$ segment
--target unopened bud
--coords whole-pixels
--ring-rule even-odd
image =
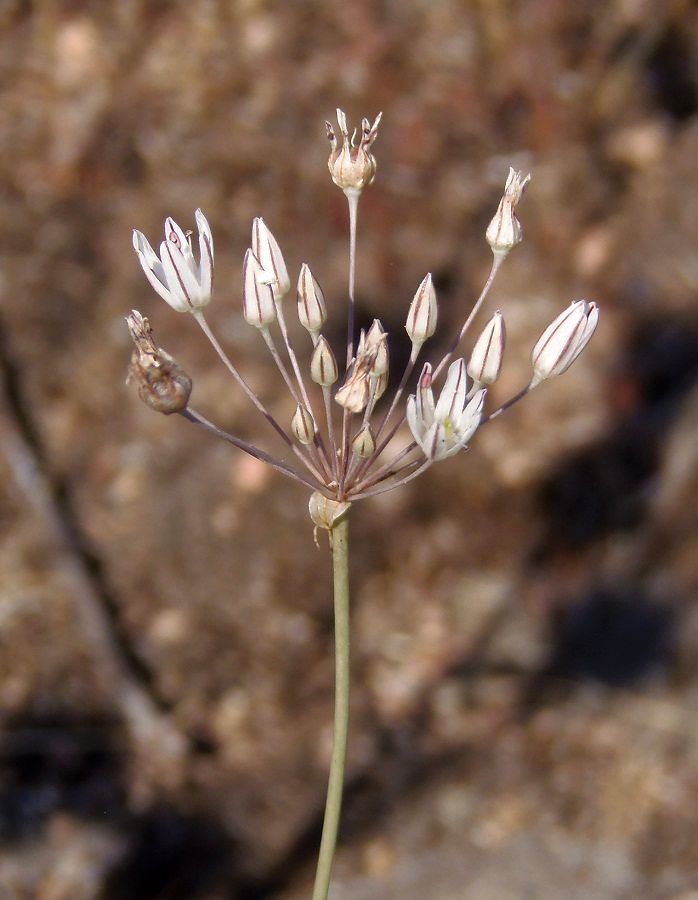
[[[362,459],[366,459],[372,456],[375,450],[375,438],[370,427],[367,423],[354,437],[352,443],[352,451]]]
[[[261,329],[265,328],[276,319],[276,313],[273,290],[268,280],[268,276],[252,250],[248,249],[245,255],[243,265],[243,315],[248,324]]]
[[[428,273],[422,281],[415,294],[410,306],[405,328],[413,344],[418,348],[429,338],[434,334],[437,324],[438,311],[436,293],[433,285],[431,273]]]
[[[281,299],[288,291],[290,287],[290,281],[284,259],[278,243],[261,217],[253,219],[252,232],[252,242],[251,247],[253,252],[267,276],[275,300]]]
[[[327,318],[326,306],[323,293],[307,264],[301,266],[297,289],[298,315],[301,325],[312,335],[318,335]]]
[[[169,415],[184,410],[187,406],[192,388],[192,381],[185,371],[169,354],[156,346],[148,320],[134,309],[126,320],[132,338],[136,346],[131,358],[127,381],[136,381],[140,399],[153,410]]]
[[[583,300],[579,300],[574,302],[548,326],[539,339],[532,352],[531,359],[534,371],[531,388],[548,378],[558,376],[567,370],[580,354],[591,338],[598,322],[598,308],[596,303]]]
[[[304,405],[298,404],[295,412],[292,418],[291,427],[294,435],[300,443],[306,445],[312,443],[314,439],[316,429],[312,414],[308,410]]]
[[[324,387],[332,386],[337,380],[338,376],[338,370],[335,357],[329,344],[322,334],[316,344],[311,359],[310,368],[312,381]]]
[[[521,225],[515,213],[515,209],[518,204],[525,189],[531,178],[530,173],[523,178],[521,173],[510,167],[505,187],[504,193],[497,210],[486,231],[486,239],[496,257],[505,255],[522,240],[522,230]]]
[[[476,342],[467,367],[467,374],[480,386],[492,384],[500,374],[506,342],[506,333],[504,321],[500,312],[496,311]]]
[[[351,503],[346,501],[339,501],[330,499],[316,491],[311,496],[309,502],[309,513],[313,522],[317,527],[331,530],[341,517],[349,510]]]
[[[350,138],[345,113],[337,108],[337,120],[341,134],[341,145],[338,141],[333,126],[329,121],[325,123],[331,146],[331,151],[328,162],[328,167],[334,182],[347,194],[356,194],[373,181],[376,171],[376,161],[370,149],[377,136],[377,131],[382,114],[378,114],[372,125],[365,117],[362,121],[360,142],[357,147],[355,142],[356,132]]]

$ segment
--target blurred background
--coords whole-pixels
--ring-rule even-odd
[[[391,336],[395,374],[409,349],[403,328],[409,300],[426,270],[435,273],[442,326],[428,353],[434,358],[463,318],[488,273],[491,253],[483,238],[510,165],[534,173],[520,210],[526,238],[505,263],[480,324],[498,307],[508,323],[507,360],[490,401],[501,403],[528,381],[530,348],[545,325],[575,297],[598,300],[602,325],[575,367],[477,434],[472,447],[403,489],[360,504],[353,512],[354,688],[347,797],[334,900],[485,900],[698,898],[698,504],[697,11],[683,0],[569,3],[564,0],[427,0],[332,3],[203,0],[105,3],[3,0],[0,21],[0,892],[2,900],[291,900],[308,896],[318,840],[331,742],[333,647],[329,554],[314,547],[305,491],[182,421],[150,413],[124,383],[130,348],[123,317],[134,306],[151,318],[158,341],[193,374],[195,406],[225,427],[278,453],[273,434],[249,407],[189,317],[176,314],[148,287],[130,245],[133,226],[159,242],[165,215],[190,228],[197,205],[207,213],[217,242],[217,287],[209,319],[236,362],[282,421],[293,411],[257,334],[240,315],[240,267],[253,215],[263,215],[281,243],[292,275],[307,260],[325,290],[331,315],[328,337],[342,345],[347,247],[345,197],[329,182],[324,122],[340,104],[353,122],[385,112],[377,144],[378,176],[360,205],[358,305],[362,322],[379,315]]]

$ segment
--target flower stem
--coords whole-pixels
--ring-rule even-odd
[[[348,517],[344,516],[330,531],[330,540],[333,562],[334,584],[335,640],[335,701],[333,747],[321,841],[312,900],[327,900],[335,851],[342,802],[349,719],[350,661],[349,567]]]

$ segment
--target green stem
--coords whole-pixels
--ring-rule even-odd
[[[344,516],[330,531],[334,578],[335,644],[335,701],[333,747],[321,841],[312,900],[327,900],[336,845],[341,809],[346,758],[349,718],[350,662],[349,567],[348,517]]]

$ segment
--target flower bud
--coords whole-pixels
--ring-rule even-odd
[[[326,306],[323,293],[307,264],[301,266],[297,290],[298,316],[301,324],[313,337],[318,335],[327,318]]]
[[[270,284],[266,282],[267,273],[263,270],[259,261],[251,249],[248,249],[245,255],[243,265],[243,315],[248,324],[261,329],[265,328],[276,319],[276,313],[273,290]]]
[[[370,150],[375,139],[382,114],[379,113],[372,125],[365,117],[362,121],[362,131],[359,146],[355,144],[356,131],[350,139],[345,114],[342,110],[337,109],[337,120],[342,139],[341,146],[337,140],[333,126],[329,121],[325,123],[331,146],[331,151],[328,162],[328,167],[333,180],[347,195],[359,193],[374,180],[376,169],[376,161]]]
[[[362,459],[366,459],[372,456],[375,450],[375,439],[370,426],[366,423],[355,436],[352,441],[352,451]]]
[[[497,310],[479,337],[475,345],[467,367],[467,374],[480,386],[489,385],[497,379],[501,369],[505,347],[506,337],[505,325],[501,313]]]
[[[338,370],[335,357],[329,344],[322,334],[316,344],[311,359],[310,368],[312,381],[324,387],[332,386],[337,380],[338,376]]]
[[[574,302],[547,327],[534,347],[531,356],[534,372],[530,387],[535,386],[545,379],[559,375],[566,371],[580,354],[591,338],[598,322],[598,308],[595,302],[579,300]]]
[[[251,249],[265,272],[275,300],[281,299],[290,290],[290,281],[284,259],[278,244],[272,233],[266,225],[261,217],[253,219]]]
[[[187,406],[192,388],[192,380],[170,355],[156,346],[148,320],[134,309],[126,320],[132,338],[136,346],[131,359],[127,381],[136,381],[140,399],[153,410],[169,415],[184,410]]]
[[[309,514],[314,524],[319,528],[323,528],[329,530],[336,524],[340,517],[346,513],[351,506],[351,502],[333,500],[316,491],[311,496],[309,502]]]
[[[514,211],[519,202],[524,191],[531,178],[530,174],[522,178],[521,172],[517,172],[510,167],[505,187],[504,195],[500,201],[497,211],[486,231],[486,238],[496,258],[506,256],[510,250],[522,241],[522,230],[521,225]]]
[[[298,404],[295,412],[292,418],[291,427],[294,435],[299,442],[304,445],[311,444],[314,439],[316,430],[313,416],[305,406]]]
[[[413,344],[418,348],[429,338],[434,334],[437,324],[438,311],[436,293],[433,286],[431,273],[428,273],[422,281],[415,294],[410,306],[405,328]]]

